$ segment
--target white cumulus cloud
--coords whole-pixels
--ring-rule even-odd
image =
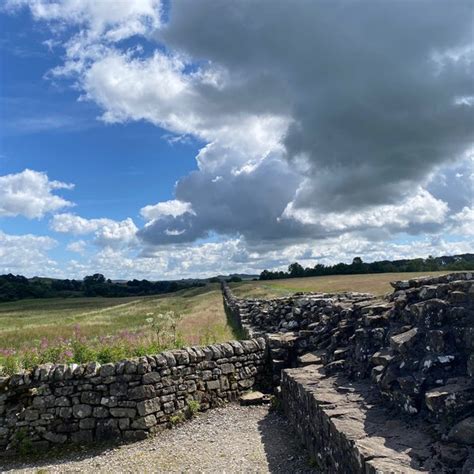
[[[39,275],[43,276],[55,274],[58,270],[57,262],[48,256],[48,252],[58,244],[55,240],[47,236],[40,236],[28,234],[22,235],[12,235],[0,231],[0,274],[5,274],[9,273],[18,274],[25,274],[30,276]]]
[[[148,221],[160,218],[164,216],[169,216],[176,217],[186,213],[195,214],[190,203],[177,200],[169,200],[160,202],[154,205],[148,205],[144,207],[140,210],[140,214]]]
[[[54,215],[50,223],[50,228],[57,232],[78,235],[94,234],[94,243],[103,247],[111,247],[130,246],[136,244],[136,234],[138,229],[132,219],[128,218],[121,221],[116,221],[107,218],[87,219],[77,215],[68,213]]]
[[[67,250],[80,254],[83,254],[85,251],[87,246],[87,242],[83,240],[77,240],[79,241],[74,241],[69,243],[66,247]]]
[[[104,35],[109,41],[117,41],[135,34],[144,34],[151,27],[157,27],[160,23],[159,17],[161,5],[160,0],[60,0],[6,0],[5,6],[7,10],[14,11],[24,6],[28,6],[34,18],[52,23],[65,24],[81,25],[89,35],[96,38]]]
[[[66,183],[49,179],[46,173],[26,169],[19,173],[0,176],[0,216],[4,216],[9,217],[22,215],[30,219],[37,218],[42,218],[45,214],[57,211],[63,208],[73,206],[73,203],[54,193],[58,190],[63,189],[69,190],[73,188],[73,184]]]

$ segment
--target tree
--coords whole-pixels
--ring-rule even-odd
[[[288,271],[291,277],[299,277],[304,276],[305,270],[304,272],[304,268],[298,263],[296,262],[291,264],[290,264],[288,268]]]
[[[92,275],[84,277],[84,279],[83,280],[86,285],[89,284],[102,284],[106,282],[104,275],[97,273]]]
[[[234,275],[232,276],[226,281],[231,282],[241,282],[242,280],[242,278],[237,275]]]

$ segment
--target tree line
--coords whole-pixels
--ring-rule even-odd
[[[272,271],[266,270],[262,271],[259,277],[260,280],[268,280],[330,275],[360,274],[375,273],[409,272],[470,270],[474,270],[474,254],[464,254],[452,256],[434,257],[397,260],[391,261],[387,260],[364,263],[360,257],[355,257],[351,264],[340,263],[326,266],[322,264],[317,264],[313,267],[304,267],[300,264],[296,262],[289,265],[287,272],[281,271]]]
[[[35,278],[29,279],[23,276],[10,274],[6,275],[0,275],[0,301],[12,301],[27,298],[77,297],[81,296],[96,297],[94,296],[111,297],[140,296],[169,293],[192,287],[204,286],[205,282],[192,280],[186,281],[159,281],[153,282],[146,280],[132,280],[125,282],[114,282],[99,273],[87,276],[82,280]]]

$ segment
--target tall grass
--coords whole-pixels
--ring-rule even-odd
[[[181,347],[185,344],[182,335],[177,331],[176,323],[179,319],[174,313],[160,314],[153,318],[149,318],[149,326],[140,331],[132,332],[125,330],[113,335],[88,338],[81,334],[81,329],[79,325],[75,326],[73,336],[68,339],[61,337],[51,340],[44,338],[31,346],[18,349],[0,349],[0,374],[7,375],[45,363],[84,363],[95,361],[106,363],[132,357],[141,356],[148,354],[155,354],[171,348]]]
[[[0,374],[9,374],[44,363],[81,363],[95,361],[103,363],[149,354],[155,354],[167,349],[192,345],[204,345],[233,339],[238,336],[226,319],[219,287],[211,285],[207,288],[187,290],[158,298],[121,299],[83,298],[67,300],[29,300],[0,304]],[[180,318],[170,318],[170,314],[180,315]]]

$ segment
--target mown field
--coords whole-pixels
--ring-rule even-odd
[[[356,275],[341,275],[285,279],[277,280],[255,281],[236,283],[232,283],[231,287],[235,295],[239,297],[271,298],[274,297],[286,296],[296,292],[341,292],[345,291],[366,292],[378,295],[382,295],[392,291],[393,289],[390,285],[390,281],[416,278],[427,275],[439,275],[451,272],[414,272],[412,273],[388,273]]]
[[[103,362],[175,346],[205,344],[229,340],[238,337],[226,319],[219,284],[212,284],[205,287],[185,290],[171,294],[156,296],[121,298],[80,298],[23,300],[0,304],[0,364],[12,371],[15,365],[29,366],[52,359],[58,362],[82,362],[97,357]]]

